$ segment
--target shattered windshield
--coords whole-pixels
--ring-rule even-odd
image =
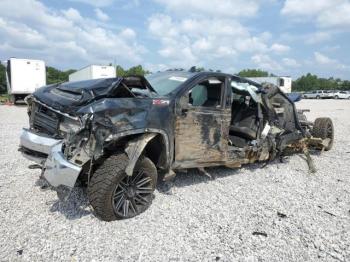
[[[175,90],[178,87],[188,79],[192,77],[193,73],[188,72],[184,71],[168,71],[164,72],[161,72],[148,75],[146,78],[158,94],[163,96],[168,94]]]

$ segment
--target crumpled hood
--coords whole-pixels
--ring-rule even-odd
[[[119,132],[131,129],[136,129],[145,127],[146,123],[147,115],[150,111],[153,105],[152,104],[153,99],[151,98],[139,99],[141,98],[126,98],[114,99],[106,98],[94,102],[83,107],[78,110],[78,114],[85,115],[93,113],[94,117],[94,121],[99,123],[105,126],[111,127],[112,129],[116,128]]]
[[[105,97],[115,88],[119,85],[123,78],[110,78],[108,79],[100,79],[83,81],[75,82],[69,82],[58,84],[50,85],[42,87],[32,94],[35,98],[53,108],[66,113],[76,110],[80,107],[100,98]]]
[[[126,78],[119,77],[115,78],[99,79],[73,82],[68,82],[45,86],[33,93],[34,98],[51,107],[62,112],[70,114],[74,114],[82,107],[97,100],[104,98],[117,98],[130,97],[130,91],[125,87],[128,83],[141,89],[147,89],[154,91],[147,81],[144,77],[128,77]]]

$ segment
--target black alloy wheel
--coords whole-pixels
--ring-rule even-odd
[[[132,177],[126,175],[119,183],[115,188],[112,200],[115,214],[120,218],[128,218],[133,217],[139,214],[148,208],[152,201],[154,189],[152,178],[147,172],[148,171],[142,169],[135,172]]]
[[[153,162],[147,157],[141,156],[135,166],[132,176],[128,176],[125,171],[130,160],[125,153],[120,153],[111,156],[104,161],[96,170],[93,175],[88,186],[88,195],[90,203],[93,208],[95,215],[102,220],[107,221],[112,221],[118,219],[124,219],[131,218],[140,214],[150,207],[157,182],[157,169]]]

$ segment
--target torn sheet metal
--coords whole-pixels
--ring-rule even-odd
[[[240,83],[232,81],[231,84],[231,86],[235,89],[240,90],[238,91],[243,91],[248,92],[251,97],[252,97],[254,101],[258,103],[262,103],[261,95],[256,91],[260,90],[255,86],[251,85],[248,83]]]
[[[125,150],[126,154],[128,155],[129,161],[129,162],[125,170],[125,171],[128,176],[132,176],[135,165],[147,144],[148,144],[148,142],[152,140],[157,134],[153,133],[149,133],[141,136],[136,139],[129,142]]]

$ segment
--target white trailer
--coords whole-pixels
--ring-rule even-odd
[[[106,78],[112,78],[116,77],[116,71],[115,67],[111,66],[90,65],[90,66],[85,67],[69,75],[69,81],[80,81],[93,79]]]
[[[10,58],[7,62],[7,68],[6,72],[7,86],[8,92],[11,98],[12,102],[16,103],[16,101],[20,99],[24,99],[26,95],[33,93],[37,89],[41,87],[46,85],[46,71],[45,62],[41,60]]]
[[[264,83],[271,83],[277,86],[285,93],[291,93],[292,91],[292,78],[290,77],[281,76],[277,77],[251,77],[247,78],[249,79],[256,82],[261,84]]]

